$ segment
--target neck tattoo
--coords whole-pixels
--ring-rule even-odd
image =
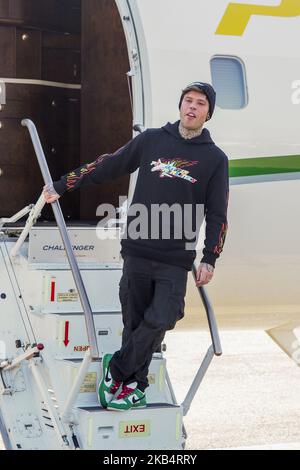
[[[200,136],[202,132],[203,128],[204,127],[198,128],[200,129],[191,130],[184,127],[180,121],[179,126],[179,128],[178,129],[180,134],[183,139],[187,140]]]

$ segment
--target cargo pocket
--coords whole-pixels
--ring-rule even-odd
[[[185,304],[186,286],[186,280],[185,282],[173,281],[172,290],[170,298],[171,307],[172,309],[173,307],[176,312],[176,316],[175,323],[180,320],[184,317]]]
[[[155,290],[154,302],[148,312],[148,316],[147,321],[153,325],[158,329],[162,331],[170,330],[174,328],[177,321],[183,318],[185,303],[184,299],[186,291],[186,277],[184,274],[183,277],[178,279],[162,280],[157,282]]]

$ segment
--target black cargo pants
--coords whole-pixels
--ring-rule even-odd
[[[163,340],[166,331],[174,328],[177,321],[184,317],[184,300],[186,289],[188,271],[184,268],[138,257],[126,256],[123,269],[123,275],[120,282],[120,299],[124,326],[121,349],[114,354],[110,364],[110,370],[113,378],[127,384],[137,381],[137,387],[143,391],[148,385],[147,375],[153,352],[157,350]]]

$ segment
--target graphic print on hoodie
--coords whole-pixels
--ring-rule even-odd
[[[227,232],[227,212],[229,188],[228,169],[228,159],[224,152],[215,145],[208,130],[204,128],[200,136],[187,140],[183,139],[178,131],[179,121],[157,129],[149,129],[132,140],[114,153],[100,156],[95,162],[83,166],[69,173],[53,184],[58,194],[92,184],[98,184],[135,171],[139,167],[139,172],[130,208],[128,212],[126,237],[122,239],[122,255],[138,256],[184,267],[190,271],[196,255],[195,249],[186,249],[192,242],[196,243],[197,237],[193,240],[186,237],[184,228],[188,223],[195,231],[199,230],[197,216],[197,210],[202,204],[206,221],[206,233],[202,261],[215,266],[216,260],[222,252]],[[182,210],[182,232],[180,237],[174,235],[178,227],[174,217],[170,217],[167,228],[162,222],[159,228],[158,238],[151,238],[151,211],[163,206],[171,208],[179,205]],[[133,210],[142,205],[147,213],[147,237],[134,238],[130,237],[131,223],[138,225],[138,214]],[[170,239],[164,239],[165,228],[170,231]]]
[[[184,179],[192,183],[196,183],[198,181],[190,176],[189,175],[189,171],[182,169],[185,167],[194,165],[198,163],[197,161],[192,162],[186,161],[182,161],[178,159],[170,160],[164,159],[160,159],[157,161],[153,161],[151,164],[153,167],[151,171],[159,171],[161,178],[165,177],[169,177],[173,178],[176,177]]]

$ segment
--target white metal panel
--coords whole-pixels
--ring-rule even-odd
[[[163,449],[170,450],[174,449],[182,450],[182,410],[180,406],[149,407],[148,408],[132,410],[120,413],[115,413],[110,411],[95,409],[80,409],[78,414],[79,418],[80,440],[82,445],[85,450],[94,449],[94,450],[115,449],[141,449],[145,450],[158,448],[158,444],[157,440],[159,435],[159,449]]]
[[[14,269],[21,293],[30,312],[43,313],[79,313],[83,311],[79,297],[72,274],[70,270],[60,268],[57,264],[47,263],[41,270],[30,269],[26,259],[20,258],[14,263]],[[122,273],[122,269],[81,269],[81,273],[91,306],[93,312],[113,312],[120,311],[119,292],[119,284]]]
[[[43,279],[43,290],[40,294],[40,298],[41,312],[46,313],[82,312],[82,308],[81,304],[71,271],[49,271],[44,272]],[[93,312],[116,312],[120,311],[119,292],[119,283],[121,275],[121,270],[92,270],[90,271],[81,271],[83,280],[91,306]]]
[[[80,264],[86,264],[98,266],[101,265],[115,265],[119,267],[121,262],[120,253],[120,230],[112,228],[105,229],[96,227],[88,228],[69,227],[68,232],[75,256],[77,260]],[[58,228],[34,228],[30,231],[28,256],[29,264],[33,266],[45,265],[49,263],[68,265],[68,261],[66,255],[64,246]]]
[[[233,158],[294,153],[296,144],[299,148],[298,125],[299,109],[292,102],[292,83],[298,78],[299,49],[294,47],[300,24],[300,17],[291,17],[256,15],[252,16],[242,36],[224,35],[216,34],[216,30],[230,2],[226,0],[185,0],[129,0],[136,22],[143,33],[139,39],[142,59],[148,63],[150,93],[145,96],[147,125],[153,127],[157,127],[178,118],[178,104],[181,89],[189,83],[196,80],[211,82],[210,59],[215,55],[229,55],[239,57],[245,64],[249,96],[249,105],[241,110],[223,110],[217,107],[212,121],[207,124],[218,144]],[[260,1],[241,0],[239,3],[247,4],[251,3],[278,6],[280,2],[276,0]],[[282,134],[282,118],[286,122],[287,116],[289,123]],[[280,108],[281,119],[274,119],[278,114]]]
[[[1,355],[0,359],[13,358],[18,352],[15,345],[15,341],[19,339],[25,343],[30,341],[29,328],[26,328],[24,321],[21,314],[22,305],[21,304],[21,299],[18,298],[12,284],[12,274],[7,263],[6,252],[4,245],[2,245],[3,251],[0,246],[0,327]]]
[[[32,316],[32,323],[35,334],[39,343],[45,344],[44,356],[63,359],[74,358],[82,358],[88,348],[88,341],[84,316],[80,314],[66,315],[49,314],[45,315],[40,315]],[[96,334],[100,356],[117,351],[121,347],[121,342],[123,326],[122,319],[120,314],[94,314],[94,318]]]
[[[0,396],[0,403],[3,421],[7,431],[11,445],[14,450],[20,449],[27,450],[62,449],[58,442],[52,427],[46,425],[45,423],[49,424],[49,421],[42,417],[47,415],[42,409],[42,398],[35,387],[30,386],[26,392],[15,394],[12,396]]]

